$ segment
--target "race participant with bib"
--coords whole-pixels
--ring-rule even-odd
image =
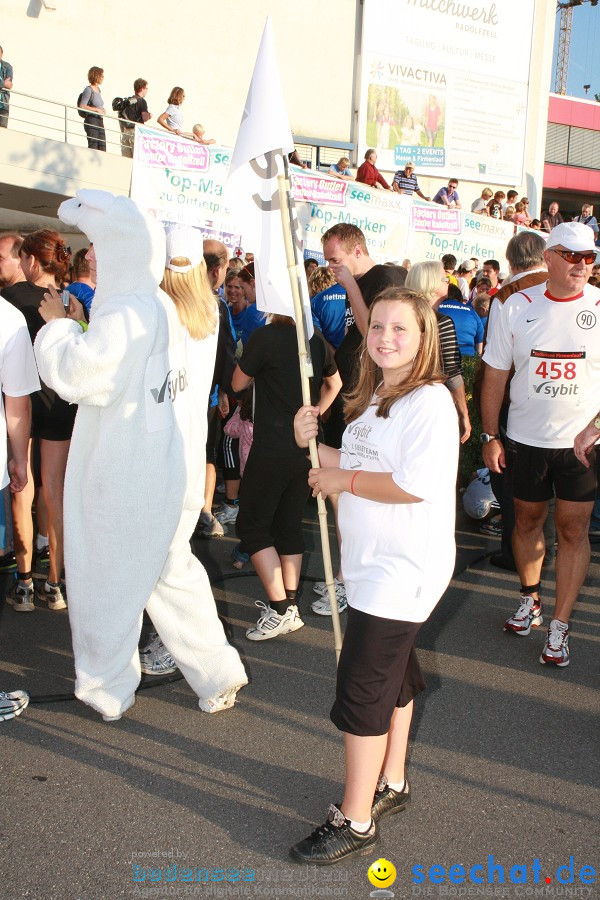
[[[556,568],[556,602],[540,661],[563,667],[569,664],[569,618],[587,572],[590,556],[588,530],[597,484],[594,450],[588,457],[589,468],[578,460],[573,449],[574,439],[597,414],[600,403],[600,290],[587,284],[595,258],[594,233],[587,225],[575,222],[558,224],[550,233],[544,255],[549,277],[546,282],[512,294],[501,308],[483,358],[486,365],[482,390],[483,460],[492,472],[505,471],[513,486],[515,513],[513,549],[521,584],[519,609],[505,622],[505,630],[524,636],[543,621],[540,594],[540,573],[545,550],[543,532],[550,499],[556,494],[555,524],[558,537]],[[504,390],[512,364],[516,370],[511,382],[506,448],[499,439],[498,419]]]

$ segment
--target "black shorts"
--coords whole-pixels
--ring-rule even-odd
[[[32,403],[32,428],[31,433],[33,437],[50,441],[67,441],[71,439],[72,433],[77,412],[77,405],[68,403],[57,395],[54,396],[53,400],[49,406],[49,395],[38,392],[31,395]]]
[[[595,450],[589,455],[590,468],[586,468],[577,458],[572,448],[558,449],[531,447],[508,438],[506,444],[506,476],[515,499],[531,502],[543,502],[551,499],[556,495],[558,499],[575,502],[591,502],[595,500],[598,480],[596,464],[597,459]]]
[[[303,553],[305,547],[302,526],[303,515],[310,491],[308,483],[309,460],[303,455],[286,458],[265,458],[252,446],[240,485],[239,511],[236,523],[237,536],[243,542],[245,551],[251,555],[269,547],[274,547],[279,555],[294,555]]]
[[[388,733],[395,707],[404,707],[426,687],[414,647],[416,636],[422,624],[377,617],[349,607],[348,616],[337,672],[336,699],[330,713],[331,722],[341,731],[358,736],[375,736]]]

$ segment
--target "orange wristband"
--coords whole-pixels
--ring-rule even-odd
[[[351,479],[350,486],[350,491],[355,497],[356,495],[354,489],[354,482],[359,473],[359,471],[355,471]]]

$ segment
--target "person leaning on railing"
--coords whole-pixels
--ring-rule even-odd
[[[82,93],[78,104],[79,108],[86,111],[84,122],[84,128],[87,136],[88,148],[106,152],[106,136],[102,118],[106,113],[103,100],[100,91],[100,86],[104,79],[104,69],[93,65],[88,72],[89,84]]]
[[[10,92],[13,86],[13,69],[9,62],[3,61],[3,49],[0,45],[0,127],[7,127],[9,114]]]

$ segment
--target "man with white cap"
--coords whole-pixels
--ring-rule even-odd
[[[597,414],[600,407],[600,290],[587,284],[595,257],[594,233],[586,224],[561,222],[550,233],[543,257],[549,273],[547,281],[511,295],[502,306],[483,357],[486,364],[482,391],[483,459],[491,471],[500,473],[505,469],[513,487],[515,510],[513,549],[521,584],[520,606],[503,627],[523,637],[543,621],[540,594],[540,577],[545,548],[543,530],[550,499],[556,494],[555,524],[559,542],[556,564],[556,603],[540,662],[564,667],[569,664],[568,626],[571,612],[587,572],[590,556],[588,529],[597,486],[596,466],[587,467],[578,460],[573,449],[574,439]],[[505,386],[512,364],[516,370],[511,382],[506,448],[500,443],[498,419]]]
[[[426,201],[430,201],[430,197],[424,195],[420,189],[416,175],[414,173],[414,163],[410,159],[405,165],[404,170],[399,170],[395,173],[392,185],[393,191],[403,194],[409,195],[416,194],[422,199]]]

